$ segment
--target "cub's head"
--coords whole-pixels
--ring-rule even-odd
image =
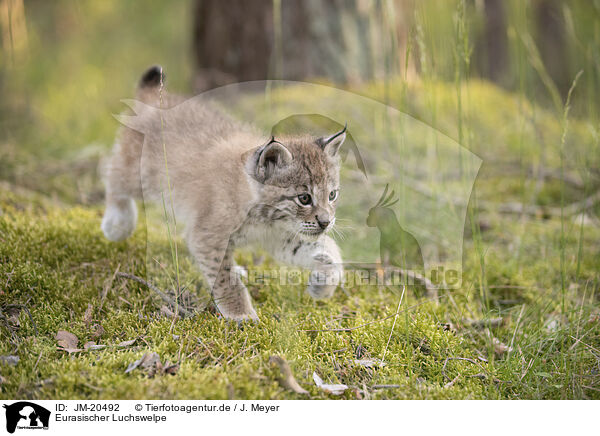
[[[314,239],[334,226],[336,205],[340,193],[339,178],[340,160],[338,152],[346,137],[346,127],[333,135],[321,137],[303,136],[289,136],[273,137],[265,144],[253,151],[246,164],[249,174],[258,182],[260,219],[273,222],[281,222],[287,230],[295,234]]]

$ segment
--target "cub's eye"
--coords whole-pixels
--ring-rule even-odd
[[[312,199],[309,193],[304,193],[297,196],[298,200],[299,201],[301,205],[306,206],[311,204]]]
[[[334,190],[330,192],[329,197],[329,201],[333,201],[337,199],[338,194],[338,190]]]

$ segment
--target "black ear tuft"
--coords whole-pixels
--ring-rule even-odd
[[[149,68],[142,76],[139,83],[139,88],[152,87],[156,87],[161,85],[161,82],[164,83],[166,77],[161,66],[160,65],[156,65]]]
[[[347,122],[343,129],[336,133],[330,136],[326,137],[322,137],[317,140],[317,144],[325,151],[329,153],[331,156],[335,156],[346,138]]]

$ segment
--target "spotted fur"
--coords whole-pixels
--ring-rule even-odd
[[[232,253],[238,246],[259,245],[280,261],[312,270],[308,291],[314,298],[329,298],[340,283],[343,271],[338,247],[327,234],[335,223],[335,212],[339,189],[339,149],[345,138],[345,129],[328,137],[296,136],[266,137],[252,127],[235,121],[219,110],[198,99],[183,100],[160,90],[163,78],[162,70],[145,72],[141,82],[138,101],[133,106],[137,116],[121,120],[128,126],[121,131],[106,171],[106,208],[101,229],[109,240],[122,240],[129,236],[135,228],[137,213],[134,199],[158,200],[171,194],[178,221],[186,224],[185,237],[189,249],[208,282],[218,308],[225,318],[236,320],[257,319],[249,294],[236,271]],[[168,164],[168,182],[165,167],[165,154]],[[310,203],[304,205],[305,195],[310,196]]]

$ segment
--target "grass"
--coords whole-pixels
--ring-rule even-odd
[[[441,293],[439,302],[418,299],[408,292],[395,319],[399,293],[372,287],[350,287],[325,303],[312,301],[299,286],[263,285],[250,288],[261,322],[240,327],[218,318],[210,308],[184,320],[171,318],[161,309],[164,303],[142,284],[116,277],[117,270],[146,277],[165,290],[174,286],[151,259],[155,249],[169,258],[171,244],[158,209],[151,211],[130,240],[110,244],[100,232],[103,192],[97,171],[100,156],[108,152],[117,124],[109,115],[120,111],[119,99],[129,96],[136,74],[159,59],[166,69],[170,88],[182,89],[191,68],[187,54],[171,48],[185,46],[184,34],[190,34],[186,1],[167,7],[155,1],[149,9],[134,2],[83,3],[74,10],[67,1],[30,10],[30,61],[2,70],[2,112],[0,152],[0,356],[15,355],[21,359],[15,367],[0,362],[0,398],[334,398],[315,387],[311,374],[316,371],[326,383],[344,383],[352,387],[340,398],[507,399],[600,399],[600,250],[599,203],[566,215],[561,213],[599,191],[600,146],[597,119],[581,114],[582,101],[593,105],[593,94],[574,89],[571,101],[579,107],[567,120],[558,104],[539,106],[524,82],[543,73],[543,66],[529,59],[535,47],[518,45],[522,68],[533,62],[517,94],[469,76],[464,58],[469,52],[469,31],[463,11],[444,24],[457,40],[446,38],[441,48],[454,44],[456,51],[437,61],[433,16],[420,9],[415,42],[424,71],[420,79],[407,82],[391,74],[381,81],[353,87],[351,91],[388,103],[455,139],[483,160],[470,202],[463,249],[463,282],[461,288]],[[211,303],[201,279],[182,245],[177,254],[183,286],[201,308]],[[128,365],[150,351],[158,352],[162,362],[178,362],[177,374],[149,376],[141,369],[125,374]],[[284,357],[309,397],[289,391],[278,384],[279,372],[268,361],[273,354]],[[57,349],[56,333],[60,329],[77,334],[80,347],[89,340],[108,346],[103,350],[69,353]],[[354,362],[358,358],[381,358],[385,352],[385,367],[365,368]],[[241,250],[237,255],[238,264],[252,266],[256,254]],[[528,213],[503,212],[501,207],[515,203],[532,208]],[[440,65],[458,75],[447,81],[435,74]],[[300,89],[290,89],[271,97],[295,100]],[[58,15],[69,23],[67,35],[54,24]],[[597,71],[587,68],[580,81],[592,83]],[[268,257],[256,267],[266,271],[274,265]],[[376,165],[376,177],[396,170]],[[322,96],[302,95],[308,107]],[[392,153],[366,143],[370,153]],[[116,344],[136,338],[134,345],[119,348]],[[26,312],[9,305],[26,305],[34,323]],[[170,22],[184,23],[175,32]],[[416,144],[401,143],[403,152]],[[361,248],[349,243],[350,254]]]
[[[119,244],[106,243],[98,229],[99,211],[79,208],[18,211],[19,206],[30,202],[29,198],[9,195],[4,191],[2,225],[2,275],[11,294],[3,293],[3,301],[21,301],[30,307],[40,335],[33,334],[33,324],[21,314],[16,341],[5,335],[0,354],[18,353],[22,361],[15,367],[3,368],[3,397],[70,398],[143,398],[227,398],[231,389],[238,398],[293,398],[279,387],[268,363],[269,355],[280,354],[290,361],[301,383],[309,389],[312,397],[322,397],[309,382],[314,369],[326,380],[347,382],[400,383],[414,394],[444,398],[480,396],[493,387],[467,380],[458,393],[450,394],[441,388],[442,379],[433,355],[464,352],[460,339],[441,330],[435,320],[435,310],[409,315],[410,330],[403,328],[404,318],[400,318],[396,329],[404,333],[390,342],[387,360],[388,366],[372,374],[350,363],[359,344],[373,356],[380,356],[391,322],[379,323],[351,334],[302,332],[303,329],[322,329],[330,320],[332,313],[353,315],[341,324],[357,325],[374,320],[379,313],[389,313],[389,295],[368,299],[358,294],[351,298],[341,295],[329,303],[314,303],[298,289],[253,289],[262,322],[258,325],[248,325],[241,329],[206,312],[172,326],[171,319],[160,315],[155,301],[146,290],[133,283],[117,283],[110,280],[117,268],[142,274],[145,251],[143,232],[138,232],[131,241]],[[101,323],[105,332],[97,342],[110,345],[138,337],[138,345],[126,350],[106,350],[70,355],[56,349],[55,331],[64,329],[76,334],[82,343],[93,338],[94,323]],[[125,368],[145,350],[157,351],[164,360],[181,361],[181,367],[177,375],[148,378],[141,374],[124,374]],[[414,351],[421,338],[430,337],[431,350],[426,353]],[[440,382],[410,387],[413,380],[423,376]],[[83,315],[89,303],[94,307],[92,322],[87,327]],[[399,367],[409,367],[413,377],[400,376]],[[103,303],[101,294],[108,282],[109,290]],[[376,397],[390,396],[389,392],[380,392]]]
[[[123,243],[106,242],[99,229],[102,207],[61,204],[42,194],[5,184],[0,192],[0,265],[0,308],[15,303],[28,305],[40,335],[36,335],[26,312],[20,311],[17,330],[12,319],[1,330],[0,355],[17,354],[21,360],[17,366],[1,366],[3,398],[305,398],[279,387],[277,372],[269,363],[270,355],[282,355],[290,364],[300,384],[310,392],[310,398],[328,398],[311,380],[314,370],[327,382],[351,385],[343,398],[599,398],[600,318],[598,296],[600,262],[597,225],[587,225],[581,233],[581,220],[565,216],[563,237],[560,216],[519,217],[485,210],[477,216],[484,256],[469,236],[464,243],[464,287],[441,294],[440,302],[416,300],[410,292],[402,305],[390,339],[394,318],[384,319],[395,312],[399,295],[370,287],[353,287],[326,302],[313,302],[299,286],[269,285],[251,288],[261,322],[240,327],[222,320],[209,310],[175,322],[160,310],[163,303],[152,292],[137,283],[113,277],[117,270],[145,276],[147,246],[163,246],[170,253],[161,220],[150,213],[146,229],[140,225],[133,238]],[[494,174],[491,164],[489,174],[484,167],[477,183],[477,192],[493,195],[485,201],[506,201],[506,195],[521,196],[513,176]],[[163,361],[180,362],[178,374],[149,377],[139,370],[126,374],[127,365],[151,350],[157,352]],[[54,336],[61,328],[77,335],[81,344],[91,340],[109,347],[102,350],[68,354],[58,349]],[[475,83],[503,106],[495,106],[499,118],[512,109],[514,96]],[[354,362],[359,354],[380,359],[387,345],[384,368],[366,369]],[[560,188],[553,191],[549,182],[546,202],[560,205]],[[203,300],[207,295],[201,286],[190,280],[189,289]],[[453,86],[437,84],[438,100],[453,92]],[[247,251],[238,254],[238,263],[252,267],[252,256]],[[113,347],[119,342],[137,338],[135,345],[124,349]],[[485,133],[487,113],[474,120]],[[192,271],[190,260],[182,260],[182,271]],[[372,386],[395,384],[397,388],[374,390]],[[486,326],[486,320],[501,317],[502,323]],[[479,297],[481,287],[488,293],[486,305]],[[99,338],[94,337],[98,323],[105,331]],[[553,127],[550,114],[538,118]],[[486,267],[485,282],[481,282],[481,261]],[[576,120],[570,126],[575,133],[581,130]],[[418,86],[408,91],[414,95],[424,91]],[[268,260],[258,268],[270,269],[272,262]],[[483,326],[469,325],[472,320],[482,320]],[[90,304],[92,318],[83,319]],[[358,327],[351,331],[319,331]],[[471,358],[478,364],[450,358]],[[362,90],[376,95],[377,87]],[[496,341],[512,348],[503,351]]]

